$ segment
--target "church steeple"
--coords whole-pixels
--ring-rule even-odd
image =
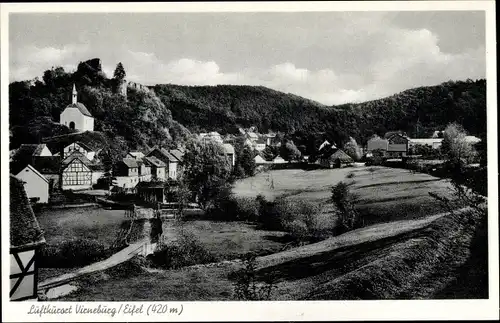
[[[74,83],[73,85],[72,100],[72,104],[76,104],[77,102],[77,93],[76,88]]]

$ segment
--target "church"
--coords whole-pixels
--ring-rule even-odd
[[[72,99],[72,103],[68,105],[60,115],[60,123],[66,126],[71,129],[77,130],[81,132],[94,130],[94,119],[90,113],[85,106],[81,103],[77,101],[77,92],[74,84],[73,86]]]

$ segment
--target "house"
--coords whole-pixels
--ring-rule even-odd
[[[277,156],[273,159],[272,163],[277,164],[281,164],[286,163],[286,159],[285,161],[281,156]]]
[[[229,160],[230,163],[234,168],[235,164],[235,151],[234,147],[230,144],[228,143],[224,143],[223,146],[225,157],[226,155]]]
[[[134,158],[124,158],[118,162],[116,166],[113,170],[116,181],[112,184],[115,186],[126,189],[134,189],[139,182],[139,166],[137,162]]]
[[[254,149],[259,152],[265,150],[266,146],[266,140],[262,138],[258,138],[254,143]]]
[[[153,156],[157,158],[163,162],[166,166],[167,177],[177,181],[178,166],[181,161],[173,154],[181,155],[180,151],[173,153],[163,148],[154,147],[146,156],[148,157]]]
[[[90,189],[92,186],[92,171],[90,167],[91,163],[86,157],[86,156],[79,152],[74,152],[69,156],[65,158],[62,162],[62,190],[75,190]]]
[[[143,158],[139,158],[141,159],[136,159],[138,166],[138,172],[139,182],[144,181],[151,181],[151,168],[150,164],[144,161]]]
[[[262,156],[258,155],[257,154],[254,158],[254,161],[257,166],[262,165],[270,163],[269,162],[265,160]]]
[[[276,138],[276,134],[274,133],[269,133],[265,135],[266,146],[272,146],[276,144],[275,140]]]
[[[342,150],[340,149],[332,149],[327,152],[324,153],[320,158],[319,164],[324,167],[327,168],[338,168],[352,164],[354,161],[349,155]]]
[[[10,175],[10,262],[10,301],[37,300],[38,296],[38,270],[37,257],[41,248],[45,243],[44,237],[28,199],[23,183],[13,175]]]
[[[146,165],[150,167],[151,171],[151,180],[154,181],[165,181],[166,179],[166,164],[162,161],[154,156],[147,156],[142,159],[142,160]]]
[[[395,133],[386,138],[388,142],[387,155],[389,157],[405,157],[407,154],[409,149],[409,145],[410,139],[406,136],[402,134],[398,133]]]
[[[213,131],[214,132],[204,133],[200,133],[199,136],[202,141],[209,140],[211,140],[222,144],[223,142],[222,136],[217,132]]]
[[[28,165],[15,176],[24,183],[24,187],[27,195],[30,200],[34,200],[38,203],[48,203],[49,195],[49,181],[39,172],[32,166],[28,164]]]
[[[439,138],[435,137],[437,138],[413,138],[409,139],[409,148],[412,148],[418,145],[427,146],[428,146],[434,149],[438,149],[440,148],[442,144],[443,138]]]
[[[63,111],[60,116],[60,124],[64,125],[72,129],[77,130],[81,132],[94,130],[94,119],[90,113],[85,106],[81,103],[77,101],[77,92],[74,84],[73,86],[72,103],[67,106]]]
[[[388,145],[389,143],[387,139],[383,139],[377,136],[374,136],[368,140],[367,145],[367,152],[371,152],[370,153],[376,150],[380,150],[387,151],[388,149]]]
[[[170,150],[170,153],[178,160],[177,169],[177,178],[179,178],[182,176],[183,166],[182,168],[183,162],[184,154],[184,149],[182,148],[178,148],[176,149]]]
[[[256,132],[250,131],[246,133],[246,138],[250,140],[251,142],[255,143],[259,138],[259,136],[255,133]]]
[[[95,151],[86,144],[82,142],[74,142],[63,148],[63,158],[68,156],[72,153],[76,151],[80,152],[83,154],[91,161],[93,160],[97,152]]]
[[[320,151],[325,148],[331,147],[332,148],[336,148],[336,146],[332,144],[327,140],[326,140],[319,146],[318,151]]]

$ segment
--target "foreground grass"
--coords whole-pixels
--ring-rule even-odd
[[[77,208],[48,210],[44,210],[37,214],[37,219],[41,227],[44,231],[44,236],[48,244],[57,243],[77,238],[95,239],[109,246],[115,241],[124,221],[128,221],[123,210],[108,210],[93,207],[91,208]]]
[[[258,229],[256,225],[242,222],[217,222],[205,220],[194,220],[177,223],[172,221],[164,221],[163,228],[163,236],[169,241],[176,240],[179,230],[183,230],[195,236],[207,250],[220,260],[238,258],[250,252],[258,254],[268,254],[281,251],[287,243],[284,232],[262,230]]]
[[[409,299],[487,298],[487,258],[480,257],[478,250],[484,250],[486,241],[483,235],[486,218],[471,218],[466,212],[452,215],[435,216],[419,220],[386,223],[360,229],[317,243],[279,253],[257,258],[258,264],[257,277],[263,280],[270,274],[277,275],[278,281],[271,300],[310,300]],[[219,267],[207,266],[196,266],[175,270],[147,270],[139,266],[112,269],[78,281],[81,290],[58,299],[65,301],[108,301],[129,300],[168,301],[235,300],[231,273],[240,268],[242,264],[228,263]],[[464,283],[472,272],[476,275],[472,282]],[[388,229],[394,224],[396,229]]]

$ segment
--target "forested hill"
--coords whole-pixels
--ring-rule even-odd
[[[58,67],[45,71],[41,79],[21,82],[14,82],[9,85],[9,114],[10,146],[12,150],[23,143],[39,143],[43,138],[68,133],[69,129],[59,124],[59,115],[71,101],[71,90],[74,82],[78,90],[78,100],[84,104],[95,118],[95,130],[103,133],[116,147],[116,152],[128,149],[146,149],[154,145],[174,146],[190,136],[188,129],[192,132],[205,131],[218,131],[222,133],[238,133],[238,127],[256,126],[260,132],[275,131],[287,134],[298,144],[314,147],[318,139],[330,139],[340,145],[351,136],[363,144],[374,133],[381,135],[390,130],[402,130],[412,137],[424,137],[454,121],[460,122],[470,134],[480,136],[486,132],[486,80],[448,82],[434,86],[414,88],[386,98],[357,104],[347,104],[339,106],[327,106],[299,96],[281,92],[260,86],[238,86],[234,85],[202,86],[158,85],[150,87],[153,91],[145,91],[129,88],[126,98],[120,93],[116,84],[127,76],[122,66],[111,79],[103,73],[99,58],[79,63],[76,72],[69,73]]]
[[[339,106],[327,106],[295,95],[283,93],[263,87],[223,85],[215,86],[197,86],[157,85],[152,88],[166,107],[171,111],[173,119],[194,131],[205,130],[215,130],[225,133],[235,133],[238,126],[255,126],[262,132],[270,130],[292,133],[302,137],[314,133],[322,133],[336,141],[344,141],[348,136],[352,136],[360,142],[364,142],[374,133],[381,135],[390,130],[403,130],[413,137],[424,137],[429,135],[435,130],[444,128],[450,122],[459,122],[471,134],[479,136],[486,131],[486,80],[466,81],[448,82],[434,86],[421,87],[407,90],[389,97],[357,104],[347,104]]]

